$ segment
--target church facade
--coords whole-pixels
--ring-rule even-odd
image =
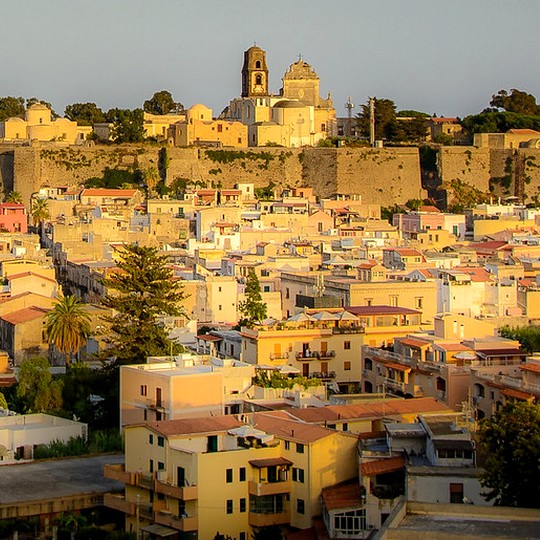
[[[238,121],[248,126],[248,146],[258,146],[277,145],[289,147],[314,146],[322,139],[336,134],[336,114],[330,94],[326,99],[320,97],[320,81],[316,72],[301,58],[289,67],[282,80],[282,88],[277,95],[269,93],[269,72],[266,60],[266,52],[255,45],[244,52],[244,61],[242,69],[242,86],[241,97],[232,100],[220,117],[230,121]]]

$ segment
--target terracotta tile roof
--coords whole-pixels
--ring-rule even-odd
[[[289,465],[287,466],[293,465],[293,462],[283,457],[273,457],[275,458],[270,458],[250,460],[249,462],[253,467],[258,468],[263,468],[271,466]]]
[[[538,364],[532,364],[528,363],[520,367],[520,369],[527,371],[538,373],[540,373],[540,365]]]
[[[118,197],[133,197],[137,190],[133,189],[110,189],[92,188],[84,189],[81,193],[81,197],[84,196]]]
[[[385,362],[385,367],[399,371],[408,372],[412,370],[411,366],[406,366],[408,365],[403,364],[388,362],[386,364]]]
[[[287,413],[305,422],[318,423],[353,420],[354,419],[380,418],[385,417],[398,416],[404,414],[418,414],[432,412],[446,412],[450,410],[446,405],[438,402],[433,397],[423,397],[425,398],[403,399],[394,399],[361,404],[343,405],[332,405],[324,407],[310,407],[302,409],[292,409]]]
[[[269,413],[254,413],[254,419],[256,428],[275,435],[281,438],[289,439],[298,442],[308,444],[332,435],[336,433],[336,431],[298,421],[290,416],[286,419],[273,412]],[[293,413],[295,412],[292,408],[289,412]]]
[[[517,134],[524,135],[533,135],[540,136],[540,132],[537,131],[532,129],[524,128],[513,128],[507,131],[507,133]]]
[[[212,335],[205,334],[201,335],[197,335],[196,338],[200,340],[211,342],[223,341],[222,340],[223,338],[216,336]]]
[[[436,207],[432,205],[424,205],[419,208],[419,212],[425,212],[436,213],[440,213],[440,210]]]
[[[468,347],[460,343],[434,343],[434,348],[443,349],[441,350],[450,351],[468,351],[472,350]]]
[[[25,272],[20,273],[16,274],[13,274],[7,277],[7,281],[11,281],[25,277],[34,276],[53,283],[56,283],[56,280],[31,271],[27,271]]]
[[[47,309],[33,306],[31,307],[25,308],[11,313],[0,316],[0,320],[1,319],[13,325],[14,325],[30,321],[36,319],[44,317],[51,309]]]
[[[422,254],[418,251],[413,249],[401,248],[395,248],[393,251],[403,256],[420,256],[421,258]]]
[[[478,349],[475,351],[477,355],[488,357],[486,356],[493,357],[516,356],[524,357],[528,354],[519,348],[500,348],[498,349]]]
[[[524,400],[526,401],[531,399],[534,398],[534,395],[526,392],[522,391],[516,389],[504,388],[501,392],[503,395],[517,399]]]
[[[323,488],[321,496],[325,507],[329,510],[334,510],[360,507],[363,503],[362,492],[358,479],[355,480],[339,484],[325,488]]]
[[[401,344],[411,347],[422,347],[430,344],[426,341],[422,341],[414,338],[398,338],[394,341],[398,341]]]
[[[219,417],[209,417],[189,418],[156,422],[151,422],[146,425],[151,429],[165,436],[170,437],[186,435],[193,433],[212,433],[225,431],[245,425],[234,416],[221,416]]]
[[[405,458],[402,456],[396,456],[391,458],[374,460],[375,461],[363,462],[361,465],[361,474],[364,476],[372,476],[380,474],[393,472],[401,469],[405,467]]]

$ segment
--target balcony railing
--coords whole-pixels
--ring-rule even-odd
[[[270,354],[270,358],[271,360],[286,359],[288,360],[289,358],[289,354],[288,352],[285,352],[281,353],[272,353]]]
[[[345,326],[341,327],[337,326],[332,328],[332,333],[337,334],[350,334],[365,333],[367,327],[363,326]]]
[[[310,350],[306,351],[296,352],[296,358],[306,360],[315,360],[323,358],[326,359],[335,357],[336,353],[335,350],[317,351],[313,351]]]
[[[160,493],[173,498],[185,500],[194,500],[198,498],[198,486],[182,486],[184,487],[175,486],[164,481],[156,479],[154,487],[155,492]]]
[[[392,388],[397,389],[405,393],[406,385],[404,382],[397,381],[394,379],[388,378],[384,378],[384,385],[389,388]]]
[[[285,510],[279,513],[258,513],[250,511],[248,516],[249,524],[253,527],[263,527],[275,525],[282,525],[290,523],[290,510]]]
[[[248,488],[250,495],[262,496],[279,494],[288,493],[291,491],[291,482],[289,478],[288,480],[276,482],[263,482],[249,481]]]
[[[198,518],[194,516],[177,517],[168,512],[162,510],[155,512],[154,517],[155,523],[170,527],[177,530],[185,532],[190,532],[197,531],[198,527]]]
[[[137,473],[134,473],[125,471],[125,465],[112,465],[108,464],[104,466],[104,474],[105,478],[113,479],[128,485],[136,485]]]
[[[107,493],[104,496],[104,506],[124,513],[130,515],[135,515],[136,511],[136,507],[134,503],[126,500],[125,496]]]

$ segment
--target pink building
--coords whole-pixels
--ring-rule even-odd
[[[5,203],[0,203],[0,230],[4,230],[10,232],[14,232],[27,233],[28,229],[27,212],[24,204],[3,202]]]

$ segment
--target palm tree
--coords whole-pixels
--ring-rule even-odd
[[[66,358],[66,365],[69,366],[71,362],[72,356],[76,354],[85,343],[91,332],[90,323],[90,316],[85,307],[85,304],[75,296],[61,296],[54,304],[53,309],[46,314],[45,328],[46,336],[50,344],[54,345],[59,351],[65,354]]]
[[[23,202],[22,195],[17,191],[12,191],[4,198],[4,202],[15,203],[22,204]]]
[[[34,226],[41,227],[44,222],[45,221],[50,218],[50,214],[47,199],[39,198],[32,198],[31,209],[31,216]]]

